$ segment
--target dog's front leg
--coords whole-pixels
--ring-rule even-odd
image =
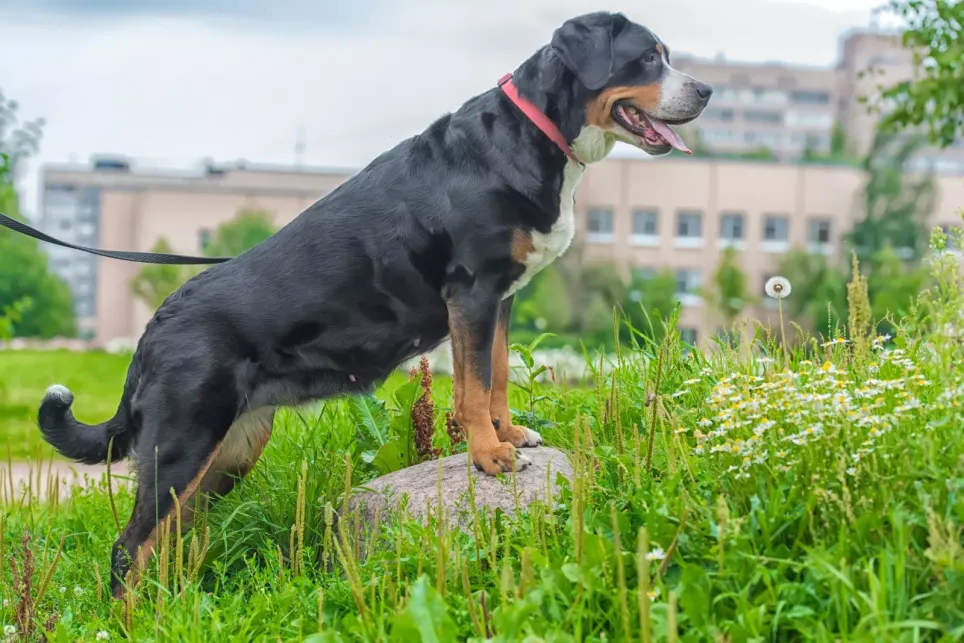
[[[489,475],[525,468],[532,462],[516,450],[511,443],[499,441],[490,413],[492,393],[492,351],[499,315],[501,295],[493,282],[478,278],[464,270],[459,270],[450,278],[445,295],[449,316],[449,326],[453,353],[455,422],[467,432],[470,456],[475,467]]]
[[[490,404],[490,416],[500,441],[510,443],[517,447],[536,447],[543,443],[539,433],[526,427],[513,424],[508,401],[509,366],[509,354],[508,333],[514,296],[510,296],[502,301],[496,327],[492,353],[492,371],[493,377]]]

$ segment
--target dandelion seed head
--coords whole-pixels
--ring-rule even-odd
[[[783,299],[790,295],[792,289],[789,280],[781,276],[774,276],[767,280],[765,287],[765,291],[768,296],[775,299]]]

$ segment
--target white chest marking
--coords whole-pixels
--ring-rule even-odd
[[[560,209],[558,217],[548,233],[542,233],[535,230],[530,231],[533,249],[527,257],[525,263],[525,270],[521,277],[513,283],[505,294],[506,298],[529,283],[533,277],[564,253],[569,247],[575,235],[575,221],[574,200],[576,189],[584,173],[584,167],[572,160],[568,160],[564,170],[564,177],[560,192]]]
[[[574,200],[576,191],[586,168],[570,158],[566,163],[560,194],[560,211],[557,219],[547,234],[531,230],[533,250],[526,258],[524,274],[508,288],[505,297],[510,296],[529,283],[534,276],[554,261],[568,249],[575,235],[575,217]],[[587,125],[573,142],[571,146],[574,153],[586,163],[597,162],[606,156],[612,148],[614,140],[598,127]]]

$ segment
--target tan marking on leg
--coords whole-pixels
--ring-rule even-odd
[[[508,340],[508,319],[503,319],[501,315],[496,328],[492,353],[492,381],[489,410],[492,423],[496,428],[496,433],[500,442],[507,442],[516,447],[528,446],[527,428],[513,425],[508,399],[508,387],[510,374]]]
[[[141,570],[146,566],[147,560],[153,552],[156,541],[158,523],[172,515],[177,510],[173,506],[170,511],[159,519],[138,550],[136,558],[136,565],[129,572],[130,576],[135,579]],[[198,473],[178,497],[178,505],[183,508],[186,502],[197,488],[200,482],[218,456],[221,448],[220,443],[207,459]],[[156,493],[170,493],[170,489],[163,490],[157,489]]]
[[[450,330],[452,339],[455,401],[455,422],[466,431],[470,456],[474,465],[489,475],[510,471],[515,467],[516,457],[513,445],[501,442],[497,437],[490,415],[490,391],[479,378],[480,367],[471,360],[475,352],[470,347],[477,345],[477,338],[472,337],[469,327],[459,318],[458,311],[450,307]]]

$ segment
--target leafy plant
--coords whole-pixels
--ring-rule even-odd
[[[915,76],[882,89],[876,108],[885,108],[881,125],[889,132],[895,133],[905,129],[922,129],[926,131],[929,141],[942,147],[949,147],[964,136],[964,26],[964,4],[958,0],[889,0],[885,8],[907,25],[901,36],[903,44],[912,51]],[[870,97],[873,104],[877,97]]]

